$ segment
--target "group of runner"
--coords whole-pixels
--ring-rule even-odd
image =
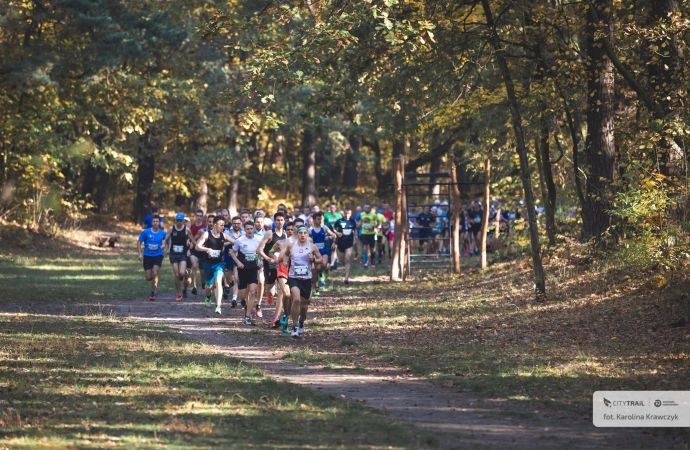
[[[205,215],[203,210],[196,210],[193,222],[182,213],[176,213],[174,224],[165,229],[162,225],[163,219],[156,209],[145,221],[145,227],[138,240],[138,255],[143,264],[146,280],[151,282],[150,300],[155,301],[159,273],[166,250],[173,270],[178,302],[187,297],[188,287],[193,295],[197,295],[197,271],[202,276],[206,307],[212,307],[215,299],[215,313],[222,314],[222,301],[231,296],[231,307],[243,306],[245,325],[255,325],[254,317],[263,317],[261,305],[264,296],[269,303],[278,302],[271,326],[290,333],[288,322],[292,320],[291,337],[301,338],[311,296],[320,294],[320,289],[326,285],[325,276],[331,270],[336,270],[339,260],[344,264],[344,283],[349,284],[351,254],[359,234],[363,237],[364,252],[376,251],[375,240],[369,238],[389,227],[388,220],[371,208],[369,212],[358,214],[358,220],[354,220],[351,209],[347,208],[339,212],[333,202],[324,214],[317,208],[296,208],[291,215],[282,203],[274,215],[268,218],[261,209],[254,212],[244,208],[236,217],[230,217],[228,209],[217,210],[215,214]]]

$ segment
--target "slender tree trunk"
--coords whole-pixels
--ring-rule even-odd
[[[490,157],[486,158],[485,165],[484,201],[484,206],[481,233],[481,269],[483,270],[487,268],[487,234],[489,226],[490,200]]]
[[[587,41],[586,50],[588,58],[586,63],[587,83],[587,118],[585,203],[582,214],[588,218],[584,221],[586,237],[593,237],[599,240],[612,223],[612,218],[608,211],[611,207],[615,149],[614,136],[614,66],[597,37],[597,33],[604,33],[612,42],[613,36],[613,0],[594,0],[593,4],[596,9],[600,23],[596,23],[589,13],[586,28]]]
[[[204,211],[204,214],[208,212],[207,202],[208,188],[207,183],[205,177],[201,177],[199,185],[199,194],[197,200],[196,209],[200,209]]]
[[[93,201],[97,211],[102,214],[106,213],[108,212],[107,195],[109,191],[111,178],[110,174],[103,169],[98,169],[98,183],[93,197]]]
[[[316,157],[313,142],[313,135],[310,129],[303,130],[302,148],[303,166],[302,205],[307,206],[314,206],[316,203]]]
[[[407,220],[403,183],[404,183],[404,157],[393,158],[393,169],[395,196],[395,225],[392,261],[390,281],[401,281],[404,279],[406,263],[406,250],[405,227],[404,225]]]
[[[430,183],[435,183],[429,187],[429,195],[436,199],[440,194],[440,185],[436,183],[438,183],[438,179],[434,177],[435,178],[430,178]],[[442,162],[440,157],[433,159],[430,165],[430,170],[429,168],[430,173],[436,173],[440,172],[441,168],[441,164]]]
[[[368,147],[373,151],[374,155],[374,171],[377,182],[377,191],[380,195],[385,189],[385,179],[382,168],[381,159],[381,150],[379,141],[376,139],[370,142],[363,138],[362,144]]]
[[[138,161],[135,208],[134,217],[135,223],[140,224],[147,215],[151,205],[153,185],[155,174],[155,158],[154,154],[155,148],[155,141],[153,129],[147,129],[145,133],[140,136],[138,146]]]
[[[238,203],[239,181],[239,174],[238,170],[233,170],[232,174],[232,178],[230,183],[228,197],[228,208],[230,216],[233,217],[238,214]]]
[[[354,192],[357,186],[358,171],[358,167],[357,167],[360,149],[360,141],[359,137],[351,133],[348,138],[349,146],[347,150],[345,165],[343,173],[343,185],[346,191]]]
[[[449,171],[451,176],[453,204],[453,224],[451,230],[452,234],[453,274],[461,274],[461,259],[460,228],[460,193],[454,155],[450,154],[448,159]]]
[[[520,176],[522,181],[525,197],[525,205],[530,223],[529,230],[535,280],[535,295],[537,301],[544,301],[546,297],[544,272],[542,262],[535,207],[529,164],[522,125],[522,120],[512,78],[506,59],[504,47],[498,35],[490,7],[489,0],[482,0],[482,4],[490,34],[491,43],[495,53],[495,59],[503,76],[506,89],[513,127],[516,137],[516,145],[520,163]]]
[[[540,167],[540,178],[542,182],[544,209],[546,229],[548,239],[551,246],[555,245],[556,241],[555,209],[557,192],[554,180],[550,152],[550,134],[548,125],[545,114],[542,114],[540,118],[540,137],[536,147],[537,157],[537,161]],[[544,105],[542,111],[544,111],[546,105]]]
[[[281,166],[283,163],[283,158],[285,147],[286,138],[281,134],[277,134],[272,149],[270,158],[270,162],[272,166]]]

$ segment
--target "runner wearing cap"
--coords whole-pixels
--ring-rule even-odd
[[[165,237],[165,241],[169,246],[169,257],[174,273],[174,282],[177,293],[176,301],[181,301],[183,297],[182,285],[185,281],[185,274],[187,266],[187,256],[190,240],[192,245],[196,245],[191,230],[186,226],[184,214],[178,212],[175,217],[175,224],[171,226]],[[186,283],[184,292],[186,295]]]
[[[151,219],[151,227],[142,231],[137,241],[138,259],[143,262],[143,266],[146,280],[151,282],[151,293],[149,299],[151,301],[155,301],[155,292],[157,288],[158,280],[158,273],[162,264],[164,253],[164,244],[166,233],[160,229],[160,217],[154,215]]]
[[[293,326],[291,337],[299,339],[304,333],[304,323],[306,319],[311,295],[312,283],[313,276],[311,266],[313,262],[317,266],[321,266],[323,262],[320,252],[316,245],[308,241],[309,232],[308,228],[304,226],[300,226],[297,230],[297,242],[290,243],[284,253],[283,258],[284,262],[290,266],[288,277],[288,285],[291,291],[291,315]]]

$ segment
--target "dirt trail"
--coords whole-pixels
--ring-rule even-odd
[[[434,384],[395,367],[366,364],[356,370],[332,370],[319,365],[300,365],[280,360],[285,351],[294,351],[318,342],[317,333],[307,332],[303,340],[297,341],[285,336],[280,345],[274,345],[276,336],[266,340],[266,334],[281,334],[267,328],[270,319],[263,319],[258,327],[241,326],[241,309],[224,308],[222,318],[203,306],[201,296],[191,297],[182,302],[175,302],[173,296],[163,294],[154,303],[145,300],[102,304],[97,308],[92,305],[71,306],[53,305],[48,312],[43,304],[40,313],[77,314],[96,310],[149,323],[166,324],[186,336],[212,345],[221,353],[244,360],[261,368],[271,376],[359,402],[383,411],[393,418],[438,431],[442,448],[548,448],[589,449],[610,448],[633,449],[680,448],[680,444],[662,430],[616,429],[594,428],[590,416],[551,410],[536,410],[511,401],[481,400],[478,395]],[[264,316],[272,317],[274,308],[266,307]],[[21,309],[27,313],[27,304]]]

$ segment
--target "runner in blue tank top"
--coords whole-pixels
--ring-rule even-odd
[[[328,272],[330,267],[329,260],[330,246],[329,245],[337,235],[328,228],[322,226],[323,220],[323,213],[319,211],[311,216],[314,224],[311,230],[312,243],[316,246],[323,260],[319,267],[315,266],[315,270],[318,274],[318,276],[314,276],[314,295],[316,296],[320,295],[319,291],[319,287],[325,287],[325,272]]]

